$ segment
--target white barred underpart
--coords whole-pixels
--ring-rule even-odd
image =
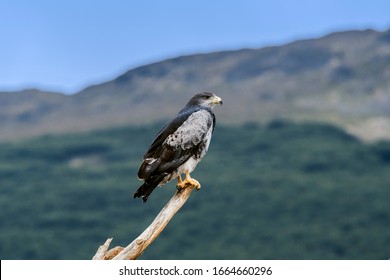
[[[165,142],[172,147],[176,147],[180,146],[183,150],[190,148],[195,145],[199,144],[203,140],[210,141],[212,131],[209,131],[212,123],[212,117],[208,111],[204,110],[199,110],[191,115],[174,133],[168,136]],[[204,140],[203,138],[205,134],[209,134]],[[206,143],[206,152],[209,143]]]

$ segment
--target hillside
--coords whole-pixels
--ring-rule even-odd
[[[249,49],[183,56],[135,68],[110,81],[89,87],[71,96],[29,90],[16,93],[0,93],[0,121],[1,129],[0,140],[33,136],[49,133],[56,133],[82,131],[128,124],[148,124],[168,118],[182,107],[192,94],[205,90],[212,90],[224,99],[224,107],[218,111],[218,122],[226,125],[239,124],[247,122],[265,123],[275,118],[303,121],[323,121],[336,124],[365,139],[390,139],[390,30],[383,32],[365,30],[333,33],[321,38],[299,41],[284,45],[257,49]]]
[[[390,223],[390,143],[364,144],[341,130],[328,125],[273,122],[266,126],[248,125],[241,127],[218,126],[208,154],[192,175],[202,183],[202,189],[194,193],[155,242],[142,254],[142,259],[390,259],[389,227]],[[140,183],[135,177],[142,154],[160,125],[156,126],[128,127],[62,136],[48,136],[11,143],[0,144],[0,229],[0,259],[90,259],[107,237],[114,237],[114,244],[123,246],[140,234],[176,190],[173,182],[155,190],[146,204],[131,197]]]

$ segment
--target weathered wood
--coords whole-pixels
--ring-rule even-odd
[[[116,256],[122,251],[123,251],[124,248],[119,246],[115,246],[117,247],[111,249],[105,253],[104,258],[104,260],[110,260],[114,258]]]
[[[99,247],[96,253],[92,259],[93,260],[103,260],[106,253],[111,242],[113,238],[108,238],[104,244]]]
[[[106,260],[110,259],[117,260],[133,260],[139,258],[145,250],[159,235],[161,233],[172,218],[184,204],[186,202],[195,186],[188,184],[186,184],[185,188],[178,190],[175,194],[160,212],[146,230],[125,248],[117,247],[106,252],[113,238],[110,238],[101,246],[99,248],[92,260]],[[119,248],[115,251],[116,248]]]

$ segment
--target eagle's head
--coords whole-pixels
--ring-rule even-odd
[[[215,93],[207,92],[203,92],[197,94],[191,98],[187,105],[197,105],[205,107],[213,108],[214,106],[218,104],[222,105],[222,99],[214,94]]]

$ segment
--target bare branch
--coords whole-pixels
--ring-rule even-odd
[[[92,259],[93,260],[103,260],[106,253],[111,242],[113,238],[108,238],[104,244],[99,247],[95,255]]]
[[[116,256],[122,251],[123,251],[124,248],[119,246],[116,246],[116,247],[109,250],[104,256],[104,260],[110,260],[114,258]]]
[[[133,260],[138,258],[145,250],[159,235],[161,233],[172,218],[184,204],[186,202],[195,186],[188,184],[186,184],[185,188],[178,190],[157,216],[147,229],[125,248],[119,247],[112,249],[107,252],[109,246],[112,239],[108,238],[104,245],[100,246],[93,259],[94,260],[112,259],[117,260]]]

